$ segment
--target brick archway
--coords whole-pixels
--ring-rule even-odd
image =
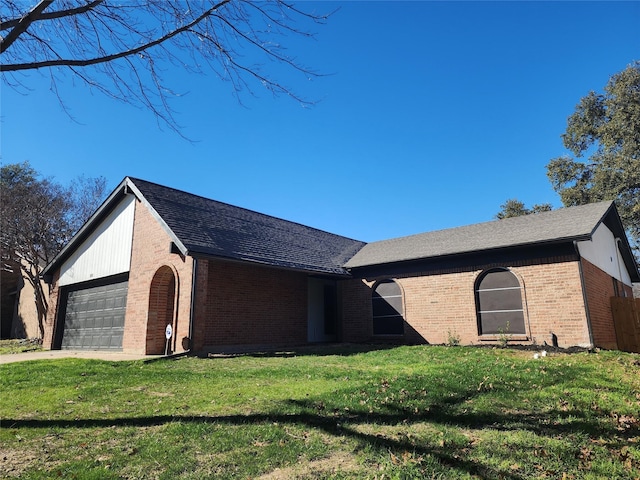
[[[167,266],[162,266],[155,273],[150,287],[146,339],[146,346],[145,353],[149,355],[159,355],[165,353],[166,343],[165,330],[167,325],[171,323],[174,333],[169,346],[170,353],[174,349],[176,325],[175,318],[176,290],[176,278],[172,269]]]

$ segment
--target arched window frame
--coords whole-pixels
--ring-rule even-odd
[[[375,283],[372,289],[372,327],[374,336],[403,336],[405,319],[404,314],[405,310],[404,301],[404,294],[401,285],[396,281],[392,279],[384,279]],[[393,285],[397,291],[388,293],[384,291],[389,290],[387,286]]]
[[[493,267],[483,271],[478,275],[474,284],[474,290],[478,336],[492,339],[502,335],[508,335],[511,339],[524,340],[529,339],[529,330],[526,299],[525,288],[523,280],[515,272],[508,268],[504,267]],[[504,309],[496,309],[482,310],[481,297],[482,292],[497,292],[501,290],[506,292],[518,290],[518,297],[512,295],[511,298],[506,297],[504,301],[508,307]],[[509,286],[485,289],[481,288],[482,282],[486,279],[488,275],[497,272],[506,272],[510,274],[510,278],[516,281],[518,286]],[[494,317],[493,322],[487,319],[493,313],[497,313],[499,318],[503,313],[507,319],[501,327],[496,327],[495,324],[498,323]],[[519,300],[519,308],[513,308],[513,303],[516,298]],[[489,299],[489,303],[498,302],[497,298]],[[492,322],[494,326],[487,328]],[[483,318],[483,314],[489,314]],[[509,324],[507,329],[507,320]]]

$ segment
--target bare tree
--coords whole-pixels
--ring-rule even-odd
[[[63,76],[69,74],[110,97],[151,110],[160,121],[180,133],[168,100],[178,94],[164,80],[167,69],[181,69],[194,73],[214,72],[220,78],[231,83],[233,92],[238,96],[242,92],[253,94],[255,85],[260,85],[275,95],[286,95],[304,104],[311,103],[264,71],[264,64],[269,61],[284,65],[308,78],[319,75],[289,55],[280,40],[288,36],[312,37],[312,33],[297,24],[324,23],[328,16],[304,12],[281,0],[262,1],[232,0],[203,1],[131,0],[124,2],[111,2],[104,0],[39,0],[29,7],[27,2],[20,0],[0,0],[0,52],[1,56],[0,71],[5,83],[17,89],[24,87],[23,72],[35,70],[46,71],[51,80],[51,87],[61,101],[57,85]]]
[[[99,205],[105,195],[105,181],[102,177],[93,179],[81,177],[67,188],[47,178],[41,178],[28,162],[5,165],[0,169],[0,248],[2,270],[11,271],[19,270],[22,277],[31,284],[34,290],[40,336],[44,334],[44,323],[48,306],[48,292],[44,292],[41,277],[42,270],[54,257]]]
[[[69,225],[69,230],[75,233],[78,231],[95,211],[104,198],[107,191],[107,186],[105,177],[88,177],[82,175],[72,180],[68,189],[69,207],[67,214]]]

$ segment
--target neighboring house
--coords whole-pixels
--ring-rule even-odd
[[[640,277],[615,206],[611,201],[368,244],[137,179],[126,178],[43,273],[52,290],[44,341],[45,348],[102,349],[153,354],[190,350],[200,352],[297,345],[320,342],[445,343],[455,336],[463,343],[497,343],[505,338],[518,343],[617,347],[614,321],[609,304],[610,296],[631,294],[631,283]],[[172,337],[166,341],[166,325],[172,325]]]
[[[0,274],[0,297],[2,301],[2,309],[0,315],[2,329],[1,338],[7,338],[34,339],[42,337],[39,325],[35,294],[33,286],[21,271],[19,264],[13,264],[12,266],[2,270]],[[41,282],[45,292],[47,286]]]
[[[19,270],[17,266],[13,266],[0,269],[0,338],[6,339],[11,337],[12,321],[16,308],[16,303],[21,282]]]

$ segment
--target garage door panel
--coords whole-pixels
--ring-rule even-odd
[[[76,290],[68,292],[61,348],[66,349],[109,350],[121,350],[124,330],[124,321],[128,281]]]

